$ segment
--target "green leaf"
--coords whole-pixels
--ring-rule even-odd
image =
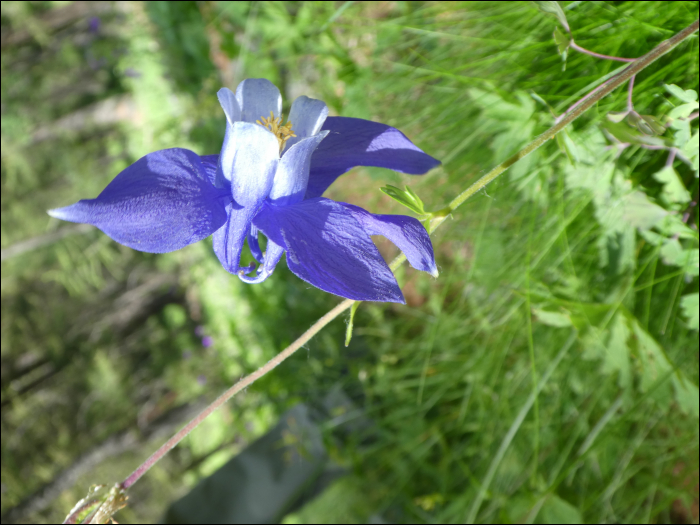
[[[664,86],[668,92],[669,92],[677,98],[684,102],[692,102],[698,100],[698,94],[693,90],[684,90],[678,86],[674,84],[669,85],[665,84]]]
[[[354,317],[357,310],[362,301],[355,301],[351,307],[350,316],[347,324],[346,331],[345,343],[345,347],[348,347],[351,341],[354,323]]]
[[[532,98],[539,103],[548,109],[548,110],[552,116],[552,117],[556,118],[557,115],[550,105],[539,95],[535,92],[534,91],[530,91],[529,93]]]
[[[699,170],[698,159],[700,158],[699,151],[699,135],[697,130],[694,135],[690,139],[681,150],[681,153],[687,158],[693,162],[693,168],[696,172],[696,178],[698,175],[698,168]]]
[[[627,118],[626,119],[628,124],[633,127],[637,127],[638,124],[641,119],[640,118],[639,114],[633,111],[632,111],[627,114]]]
[[[628,114],[630,112],[626,111],[623,111],[619,112],[609,112],[607,115],[607,119],[612,122],[617,123],[622,122]]]
[[[518,102],[511,102],[504,99],[495,91],[487,91],[476,88],[470,88],[467,91],[472,100],[482,108],[484,116],[491,120],[502,121],[508,123],[518,123],[520,127],[517,134],[518,138],[522,133],[522,125],[529,121],[535,112],[536,107],[532,98],[525,93],[519,91],[514,94]],[[504,125],[498,127],[505,131],[511,128]],[[513,140],[509,138],[509,152],[512,148]],[[520,142],[524,144],[523,138]]]
[[[385,187],[380,188],[381,191],[407,208],[420,215],[425,215],[424,205],[422,201],[414,191],[405,186],[405,190],[389,185]]]
[[[568,133],[566,129],[556,135],[556,141],[559,148],[563,153],[565,153],[571,165],[573,165],[579,162],[579,156],[578,149],[575,142],[571,138]]]
[[[667,166],[654,174],[653,177],[658,181],[664,185],[662,195],[665,200],[670,203],[688,203],[691,199],[691,195],[685,187],[678,174],[671,166]]]
[[[422,201],[418,195],[408,186],[405,186],[406,193],[412,198],[414,202],[419,203],[420,203],[421,207],[421,209],[423,209],[423,205]]]
[[[615,372],[619,373],[618,381],[621,388],[638,387],[642,393],[649,392],[652,398],[664,406],[668,406],[673,396],[683,412],[692,414],[698,417],[698,389],[668,357],[661,345],[641,326],[636,318],[624,306],[615,314],[608,329],[602,328],[610,310],[610,305],[603,304],[567,303],[574,326],[578,329],[583,350],[582,357],[587,360],[598,359],[603,361],[602,372],[609,374]],[[689,319],[689,325],[697,330],[698,300],[697,294],[681,298],[681,306]],[[580,315],[583,322],[576,322]]]
[[[673,393],[676,401],[683,412],[698,417],[700,413],[698,406],[699,400],[698,387],[691,382],[683,373],[682,369],[674,366],[658,342],[645,330],[639,324],[632,316],[631,321],[635,337],[629,340],[634,346],[636,361],[641,375],[640,388],[643,393],[654,388],[653,398],[665,405],[669,401],[670,389],[665,385],[669,382],[663,380],[670,377],[673,387]],[[665,382],[659,385],[658,381]]]
[[[596,327],[602,324],[609,314],[610,309],[609,305],[593,303],[575,303],[567,305],[571,312],[572,325],[581,333],[591,332],[591,337],[588,342],[594,341],[593,347],[598,347],[602,346],[604,338],[600,337],[601,331]],[[600,349],[593,348],[590,353],[594,353]]]
[[[693,294],[689,294],[682,297],[680,302],[680,306],[684,316],[688,318],[688,328],[695,330],[699,329],[700,316],[699,307],[699,298],[700,294],[696,293]]]
[[[687,118],[693,111],[697,110],[700,106],[697,102],[688,102],[675,107],[668,113],[668,117],[672,119]]]
[[[584,523],[583,517],[578,509],[566,501],[554,494],[547,499],[539,513],[535,522],[547,524],[577,524]]]
[[[539,309],[533,309],[533,313],[538,321],[546,325],[556,327],[567,327],[572,325],[572,321],[568,313],[567,314]]]
[[[644,230],[650,229],[669,213],[659,206],[649,201],[648,197],[642,191],[635,191],[625,196],[622,200],[622,213],[625,220],[635,227]]]
[[[635,358],[635,363],[640,374],[639,388],[643,393],[653,389],[652,397],[666,407],[670,400],[670,385],[668,380],[673,369],[663,349],[651,335],[639,325],[637,321],[633,319],[632,324],[635,337],[631,338]]]
[[[665,236],[661,235],[650,230],[641,230],[639,233],[647,242],[654,246],[661,246],[665,242],[666,238]]]
[[[661,247],[660,254],[665,264],[679,267],[683,269],[688,275],[695,276],[699,274],[699,253],[697,249],[684,249],[678,239],[670,239]]]
[[[684,266],[687,261],[687,254],[685,254],[680,242],[676,239],[668,239],[659,252],[665,265]]]
[[[569,37],[560,31],[558,27],[554,31],[553,36],[558,48],[558,52],[562,57],[563,60],[566,61],[568,49],[571,42]]]
[[[606,347],[603,368],[604,373],[619,372],[618,382],[621,388],[630,388],[632,385],[632,370],[630,362],[630,355],[628,342],[631,332],[628,322],[623,314],[618,313],[614,318],[610,332],[610,336]]]
[[[681,219],[678,214],[669,214],[658,224],[655,226],[667,237],[674,237],[684,239],[693,239],[698,240],[698,232],[692,229],[686,224]]]
[[[673,375],[673,382],[676,400],[682,412],[695,416],[696,418],[700,416],[700,394],[697,386],[679,372]],[[696,313],[697,311],[697,299],[696,301]]]
[[[618,123],[608,121],[602,123],[603,128],[619,141],[624,143],[649,145],[658,146],[667,146],[664,140],[656,137],[643,134],[622,122]],[[631,118],[634,122],[632,126],[636,128],[638,119],[636,116]],[[628,116],[627,120],[630,120]]]
[[[645,133],[648,135],[661,135],[667,130],[661,121],[655,117],[651,115],[641,115],[641,119],[645,126],[649,131]]]
[[[637,128],[642,134],[651,136],[663,134],[665,131],[665,127],[656,117],[649,115],[640,115],[635,112],[629,112],[626,119],[629,125]]]
[[[679,119],[671,121],[670,126],[675,130],[674,135],[674,144],[677,148],[681,149],[685,147],[690,138],[691,129],[689,120],[682,120]]]
[[[626,308],[621,307],[611,321],[608,329],[603,328],[609,315],[611,305],[594,303],[565,303],[573,324],[578,331],[583,351],[581,355],[586,360],[599,359],[603,362],[602,372],[608,374],[617,372],[620,388],[638,387],[642,393],[649,392],[652,398],[667,407],[674,396],[682,411],[698,416],[698,389],[669,358],[659,343],[641,326],[636,318]],[[681,298],[681,307],[689,318],[689,326],[697,330],[698,318],[698,293]]]
[[[557,1],[535,1],[533,2],[540,12],[547,14],[556,18],[567,31],[569,31],[569,27],[568,22],[564,13],[561,7]]]

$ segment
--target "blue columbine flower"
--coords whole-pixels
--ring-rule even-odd
[[[220,155],[201,156],[182,148],[167,149],[148,154],[121,172],[96,199],[82,200],[70,206],[48,211],[51,216],[64,220],[95,225],[114,240],[137,250],[154,253],[171,252],[213,235],[214,251],[225,269],[248,283],[258,283],[269,277],[285,251],[290,270],[305,281],[329,293],[356,300],[404,302],[402,293],[393,275],[369,236],[382,234],[400,247],[413,267],[437,276],[432,244],[425,228],[414,218],[397,215],[374,215],[356,206],[320,197],[336,178],[355,166],[377,166],[412,174],[423,174],[440,163],[416,147],[398,130],[386,125],[356,118],[328,117],[328,109],[324,102],[303,96],[294,100],[287,124],[282,124],[282,100],[278,89],[266,79],[248,79],[240,83],[235,94],[225,87],[217,93],[226,117],[226,133]],[[252,254],[260,265],[240,266],[241,251],[246,237]],[[261,231],[267,238],[267,252],[262,253],[257,239]]]

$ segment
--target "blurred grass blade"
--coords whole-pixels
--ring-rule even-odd
[[[570,32],[570,30],[567,19],[561,7],[557,1],[534,1],[535,6],[543,13],[555,17],[568,32]]]
[[[529,396],[515,418],[491,462],[466,519],[466,523],[470,524],[475,523],[476,518],[495,474],[512,441],[533,405],[537,397],[563,358],[576,340],[577,336],[576,332],[573,332],[564,344],[543,375],[537,387]]]

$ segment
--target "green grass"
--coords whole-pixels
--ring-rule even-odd
[[[131,490],[129,507],[116,516],[120,522],[158,520],[169,503],[275,423],[277,414],[298,401],[314,403],[338,383],[374,423],[369,436],[339,436],[327,426],[331,457],[353,473],[286,521],[290,523],[388,521],[411,522],[698,522],[688,509],[698,500],[698,332],[683,304],[697,291],[698,212],[656,177],[666,162],[666,153],[632,146],[618,155],[604,134],[607,112],[624,110],[628,91],[621,89],[607,97],[568,130],[567,138],[542,147],[461,207],[434,236],[439,279],[403,267],[398,274],[408,305],[361,304],[357,312],[352,343],[344,348],[344,323],[338,319],[296,355],[231,403],[206,428],[195,432]],[[410,184],[430,209],[438,209],[492,167],[554,123],[548,107],[559,114],[620,64],[570,52],[564,68],[551,35],[557,22],[526,3],[190,3],[180,1],[101,14],[103,33],[91,38],[84,18],[57,32],[40,24],[57,7],[51,3],[3,5],[2,28],[36,27],[33,38],[2,50],[2,247],[58,229],[43,210],[97,194],[119,170],[149,151],[174,145],[215,154],[224,134],[215,93],[223,83],[264,76],[281,86],[287,111],[292,98],[303,93],[326,100],[333,114],[374,119],[397,126],[444,165],[425,177],[413,178],[377,169],[360,169],[341,178],[327,195],[383,213],[407,213],[378,190],[383,184]],[[284,348],[337,301],[297,279],[282,265],[267,283],[247,287],[222,271],[207,242],[161,257],[131,251],[94,232],[70,236],[2,262],[3,447],[2,452],[3,513],[75,461],[80,454],[118,432],[141,429],[178,404],[213,396]],[[597,53],[637,57],[698,18],[695,2],[563,3],[576,43]],[[697,34],[637,77],[633,101],[638,112],[663,117],[678,103],[663,84],[698,90]],[[27,515],[26,520],[51,521],[62,518],[93,482],[117,483],[160,443],[143,440],[83,475],[45,510]],[[138,118],[60,132],[35,143],[36,129],[112,96],[129,96]],[[676,159],[677,180],[698,200],[697,172]],[[199,325],[215,343],[205,350],[194,332]],[[93,71],[86,63],[102,56],[107,63]],[[652,225],[659,206],[670,215]],[[387,257],[394,249],[378,239]]]

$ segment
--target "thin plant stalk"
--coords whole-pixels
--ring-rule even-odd
[[[172,437],[120,484],[121,489],[127,489],[139,479],[164,455],[176,445],[205,419],[237,393],[249,386],[280,364],[298,350],[326,325],[353,304],[353,300],[346,299],[322,317],[294,342],[257,370],[240,380],[227,390]]]
[[[633,62],[637,59],[617,57],[601,54],[588,50],[582,47],[577,44],[572,40],[570,44],[570,47],[581,53],[589,55],[597,58],[629,63]]]
[[[432,234],[446,219],[452,213],[468,199],[480,191],[518,161],[531,153],[553,138],[569,124],[573,122],[605,96],[622,85],[659,58],[667,53],[686,38],[699,29],[699,20],[695,22],[669,39],[662,42],[647,54],[631,62],[628,67],[584,97],[580,103],[560,118],[558,122],[519,151],[491,170],[450,202],[440,215],[430,221],[428,232]],[[159,460],[207,417],[241,390],[249,386],[280,364],[292,355],[324,327],[346,310],[350,308],[355,301],[347,299],[341,302],[316,322],[294,342],[257,370],[239,381],[221,395],[211,404],[164,444],[118,486],[125,491],[142,477]],[[389,264],[393,272],[407,259],[402,252]],[[473,506],[469,518],[475,517],[478,506]]]
[[[629,81],[628,91],[627,106],[627,111],[630,112],[634,110],[632,99],[635,76],[632,76]]]

